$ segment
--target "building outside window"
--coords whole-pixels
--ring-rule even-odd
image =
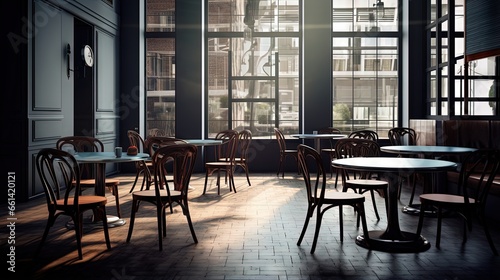
[[[217,132],[227,129],[250,129],[255,137],[274,137],[273,127],[279,127],[287,133],[297,133],[299,128],[300,112],[299,99],[302,93],[298,83],[301,75],[299,50],[301,42],[299,28],[301,22],[300,15],[300,0],[207,0],[207,7],[207,79],[207,127],[208,137],[213,137]]]
[[[146,63],[146,131],[148,135],[175,136],[175,0],[146,0]]]
[[[332,0],[332,74],[333,126],[346,133],[356,130],[365,129],[373,130],[382,135],[387,135],[387,131],[398,124],[398,88],[399,84],[398,75],[399,41],[398,0],[372,0],[368,1],[350,0]]]

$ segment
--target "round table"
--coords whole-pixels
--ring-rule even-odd
[[[332,161],[332,165],[337,168],[384,173],[389,180],[389,186],[387,212],[387,228],[383,231],[369,231],[369,239],[360,234],[356,239],[356,244],[369,249],[391,252],[417,252],[424,251],[430,248],[430,243],[422,236],[418,236],[414,233],[400,230],[398,211],[398,176],[413,172],[426,173],[431,173],[451,170],[456,168],[457,164],[453,162],[441,160],[414,158],[372,157],[356,157],[352,158],[337,159]]]
[[[115,152],[79,152],[74,155],[74,157],[78,163],[91,163],[96,165],[95,188],[95,195],[105,196],[105,191],[106,163],[113,163],[132,162],[145,160],[149,158],[149,154],[144,153],[140,153],[136,155],[131,156],[123,153],[121,157],[116,157]],[[125,224],[125,220],[114,216],[108,215],[108,226],[110,227],[121,226]],[[102,225],[102,217],[94,216],[91,220],[90,224],[94,226],[98,226]],[[87,225],[90,223],[86,223],[83,225]]]
[[[469,153],[476,151],[478,149],[474,148],[453,146],[438,146],[416,145],[396,145],[392,146],[383,146],[379,149],[383,152],[404,155],[422,155],[428,159],[438,158],[442,156],[449,155],[457,155]],[[430,193],[436,184],[436,178],[431,179],[427,177],[424,177],[423,193]],[[402,208],[403,213],[410,214],[419,214],[421,209],[420,208],[420,204],[410,204]],[[433,216],[435,213],[434,209],[425,209],[426,215]]]

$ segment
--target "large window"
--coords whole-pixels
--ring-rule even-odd
[[[399,50],[398,13],[397,0],[374,0],[368,1],[346,0],[332,0],[332,67],[333,83],[332,87],[333,101],[333,126],[346,133],[352,131],[362,129],[368,129],[376,131],[381,135],[387,135],[387,130],[397,125],[398,101],[398,64]]]
[[[146,91],[146,130],[148,135],[156,134],[154,135],[175,136],[175,0],[146,0]]]
[[[428,23],[427,27],[428,49],[428,61],[427,72],[428,88],[427,101],[428,115],[436,117],[444,116],[449,117],[468,115],[473,116],[489,116],[498,115],[498,90],[499,72],[498,65],[499,57],[490,57],[465,63],[464,38],[464,15],[465,11],[464,0],[427,0],[427,13]]]
[[[298,133],[300,116],[299,99],[301,95],[299,84],[301,69],[299,56],[300,36],[300,0],[207,0],[207,85],[207,129],[208,137],[213,137],[217,132],[227,129],[250,129],[255,137],[274,137],[273,127],[279,127],[287,133]]]

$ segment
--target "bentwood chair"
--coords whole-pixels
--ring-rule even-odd
[[[63,150],[72,149],[76,152],[104,152],[104,144],[98,139],[94,137],[84,136],[67,136],[59,139],[56,143],[56,149]],[[80,166],[81,170],[80,174],[81,176],[80,181],[81,191],[89,188],[95,188],[95,181],[94,174],[92,174],[92,164],[81,164]],[[120,181],[114,178],[105,178],[105,186],[113,195],[115,199],[116,209],[118,218],[121,218],[121,213],[118,188]]]
[[[384,197],[386,205],[386,211],[388,206],[388,195],[387,191],[389,186],[388,182],[381,180],[374,179],[372,173],[368,172],[359,172],[355,170],[350,170],[344,169],[342,172],[342,183],[344,192],[351,189],[360,194],[367,192],[370,192],[373,206],[377,219],[380,220],[380,216],[377,209],[375,197],[375,190]],[[380,152],[380,148],[377,142],[368,139],[354,138],[346,138],[338,140],[335,147],[336,153],[336,157],[339,159],[343,158],[362,157],[372,157],[379,156]]]
[[[74,224],[79,259],[83,259],[82,248],[81,242],[83,233],[83,213],[89,210],[93,210],[95,214],[106,217],[106,207],[107,200],[105,196],[87,195],[81,195],[80,174],[80,169],[78,163],[72,155],[65,151],[50,148],[46,148],[39,151],[36,158],[36,167],[45,193],[49,215],[45,229],[40,243],[34,256],[38,256],[43,245],[48,235],[50,228],[54,225],[57,218],[62,215],[71,217]],[[102,219],[105,240],[107,248],[111,250],[108,228],[107,219]]]
[[[136,175],[133,183],[129,193],[132,193],[137,183],[140,176],[142,175],[143,181],[142,179],[141,190],[143,190],[145,186],[148,190],[152,182],[151,172],[152,162],[149,158],[148,160],[138,161],[134,162],[136,169]],[[145,141],[139,133],[133,130],[128,130],[127,135],[129,139],[130,146],[136,146],[139,152],[149,153],[149,148]]]
[[[428,193],[420,195],[421,208],[431,206],[437,209],[437,224],[436,247],[440,249],[441,233],[441,227],[444,210],[455,212],[464,220],[462,245],[465,245],[467,238],[467,230],[472,231],[472,218],[477,214],[483,227],[490,247],[494,255],[498,255],[494,242],[488,229],[488,221],[485,214],[486,210],[485,208],[488,196],[493,180],[498,176],[500,161],[500,150],[479,149],[478,151],[468,154],[462,162],[460,169],[458,185],[454,192],[440,193]],[[419,221],[416,236],[420,236],[425,216],[424,211],[420,211]]]
[[[340,239],[343,242],[343,205],[353,206],[361,218],[364,236],[369,244],[369,238],[365,214],[364,205],[365,198],[363,195],[351,192],[326,191],[327,179],[320,154],[313,148],[299,143],[298,148],[298,160],[300,169],[303,176],[307,192],[307,196],[308,208],[305,221],[297,245],[300,246],[308,226],[310,220],[316,209],[316,223],[314,237],[310,253],[313,254],[316,247],[323,216],[326,211],[334,207],[338,207],[339,211]]]
[[[177,144],[173,145],[169,145],[158,148],[152,157],[153,167],[153,175],[154,189],[152,189],[132,192],[132,198],[131,215],[126,243],[130,242],[135,222],[135,216],[139,209],[140,202],[142,201],[154,204],[156,207],[159,244],[159,251],[163,250],[162,240],[166,235],[166,208],[175,203],[181,207],[183,215],[186,217],[192,237],[195,243],[198,243],[192,222],[188,205],[188,187],[192,175],[197,154],[197,147],[190,144]],[[168,163],[173,163],[173,172],[172,170],[174,188],[165,187],[164,183],[167,179],[167,170],[164,165]]]
[[[239,133],[235,130],[225,130],[218,133],[215,138],[217,140],[222,140],[222,143],[215,147],[215,160],[206,162],[205,165],[206,172],[205,179],[203,194],[205,194],[207,189],[208,179],[209,176],[216,172],[217,174],[217,194],[220,195],[220,172],[225,172],[225,182],[228,183],[230,191],[234,191],[236,194],[236,189],[234,181],[235,158],[238,141]]]
[[[373,140],[373,141],[378,142],[379,138],[378,133],[372,130],[357,130],[352,132],[347,136],[350,138],[357,138]]]
[[[236,168],[238,166],[242,168],[246,175],[247,181],[249,186],[251,186],[250,179],[249,180],[248,162],[247,158],[248,152],[252,139],[252,132],[249,130],[243,130],[239,132],[238,133],[238,142],[236,154],[236,155],[234,160]]]
[[[284,164],[286,160],[287,157],[292,157],[297,161],[298,161],[297,156],[297,149],[291,149],[287,148],[284,134],[283,133],[279,128],[274,128],[275,135],[278,142],[279,148],[280,157],[279,158],[279,165],[277,173],[278,177],[281,170],[282,172],[282,178],[284,178]]]
[[[335,159],[335,143],[333,139],[327,139],[329,145],[328,148],[323,148],[322,147],[321,152],[326,153],[329,157],[329,162],[330,162]],[[340,134],[341,132],[339,129],[331,127],[326,127],[328,128],[323,128],[318,131],[318,134]],[[334,177],[333,176],[333,173],[335,168],[330,164],[330,178]],[[337,187],[338,175],[337,171],[336,173],[335,189]]]
[[[414,129],[406,127],[396,127],[390,129],[388,133],[388,137],[390,141],[391,145],[416,145],[417,139],[416,131]],[[416,183],[417,175],[418,174],[414,173],[406,177],[407,184],[412,188],[412,190],[410,198],[409,205],[412,205],[416,187]],[[398,198],[400,198],[402,188],[403,180],[401,177],[398,184]],[[403,157],[403,155],[399,155],[399,157]]]

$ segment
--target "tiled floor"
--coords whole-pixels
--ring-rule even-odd
[[[454,218],[447,218],[444,223],[441,250],[434,247],[436,220],[429,217],[422,234],[433,244],[428,251],[417,253],[389,253],[370,250],[357,246],[354,241],[358,232],[355,227],[355,216],[349,207],[344,211],[345,239],[343,243],[339,241],[338,211],[332,210],[326,213],[315,255],[309,253],[315,223],[312,219],[301,247],[296,244],[305,217],[306,201],[302,177],[288,173],[283,179],[272,174],[251,174],[252,187],[248,186],[244,174],[238,174],[236,181],[237,193],[231,193],[223,186],[221,197],[216,195],[215,176],[209,179],[212,188],[206,195],[202,195],[204,174],[195,174],[191,182],[195,189],[190,194],[190,207],[199,244],[194,244],[184,217],[176,206],[174,214],[168,214],[168,227],[162,253],[158,250],[156,214],[153,206],[143,204],[138,214],[131,242],[125,242],[129,224],[109,229],[113,249],[106,250],[102,230],[86,231],[83,237],[83,260],[78,260],[74,232],[65,228],[66,218],[60,218],[52,229],[39,257],[33,260],[32,255],[43,232],[47,212],[43,198],[17,205],[15,230],[11,234],[15,239],[15,273],[1,273],[14,279],[66,279],[288,279],[500,279],[500,257],[493,256],[480,226],[475,225],[466,244],[462,246],[461,220]],[[121,181],[120,194],[122,211],[128,223],[131,196],[128,192],[133,176],[119,176]],[[385,214],[377,223],[370,200],[366,202],[369,229],[384,229],[386,225]],[[417,217],[400,213],[401,229],[411,231],[416,228]],[[491,229],[498,249],[500,249],[500,227]],[[113,196],[108,193],[108,214],[115,214]],[[408,201],[408,189],[405,189],[400,201],[401,207]],[[2,256],[8,255],[6,239],[2,238]],[[5,215],[2,219],[2,237],[7,235]],[[383,198],[378,198],[378,209],[384,209]]]

